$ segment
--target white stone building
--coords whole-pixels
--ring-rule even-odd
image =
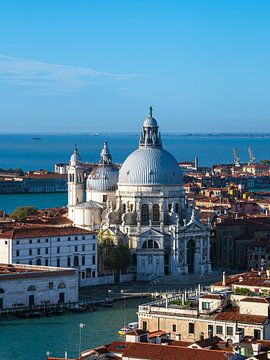
[[[112,163],[112,158],[106,142],[102,151],[100,164],[96,170],[88,176],[85,189],[83,178],[83,171],[79,154],[76,148],[73,153],[68,170],[69,182],[68,200],[69,216],[75,225],[95,229],[116,228],[127,236],[130,247],[137,261],[137,279],[150,279],[161,275],[169,274],[209,273],[211,269],[210,258],[210,230],[208,226],[201,223],[197,210],[189,206],[185,197],[182,180],[182,172],[175,158],[163,148],[157,122],[152,115],[152,107],[150,112],[143,125],[139,143],[139,148],[130,154],[123,164],[119,171]],[[84,192],[86,192],[86,201],[84,201]]]
[[[51,267],[11,264],[0,264],[0,310],[22,307],[30,307],[34,305],[47,305],[62,304],[71,302],[78,302],[78,277],[76,269],[72,269]]]
[[[49,227],[24,226],[20,227],[16,227],[12,229],[2,230],[0,234],[0,262],[8,264],[12,263],[23,264],[75,268],[78,270],[79,282],[79,286],[87,286],[96,284],[97,280],[97,233],[86,229],[71,227]]]

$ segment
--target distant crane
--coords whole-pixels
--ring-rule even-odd
[[[249,156],[249,160],[248,164],[250,165],[255,164],[256,160],[256,156],[255,158],[253,148],[251,145],[248,149]]]
[[[233,147],[234,163],[236,167],[240,167],[240,158],[238,152],[238,150],[236,146]]]

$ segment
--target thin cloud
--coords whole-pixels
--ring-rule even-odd
[[[52,90],[52,93],[64,93],[74,91],[87,86],[94,85],[97,79],[104,79],[117,81],[126,80],[143,76],[145,76],[140,74],[117,74],[100,71],[91,68],[70,66],[66,65],[54,64],[28,59],[0,55],[0,82],[23,86],[37,89],[44,90],[48,93]]]

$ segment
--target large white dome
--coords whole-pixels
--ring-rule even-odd
[[[155,148],[147,147],[145,148],[140,148],[130,154],[123,164],[120,170],[118,185],[124,185],[126,184],[131,185],[182,185],[182,172],[175,158],[167,151],[161,148]]]

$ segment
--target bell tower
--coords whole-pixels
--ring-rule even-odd
[[[73,219],[74,209],[73,207],[77,205],[84,202],[84,171],[79,153],[76,145],[70,159],[70,163],[68,167],[68,206],[69,218]]]

